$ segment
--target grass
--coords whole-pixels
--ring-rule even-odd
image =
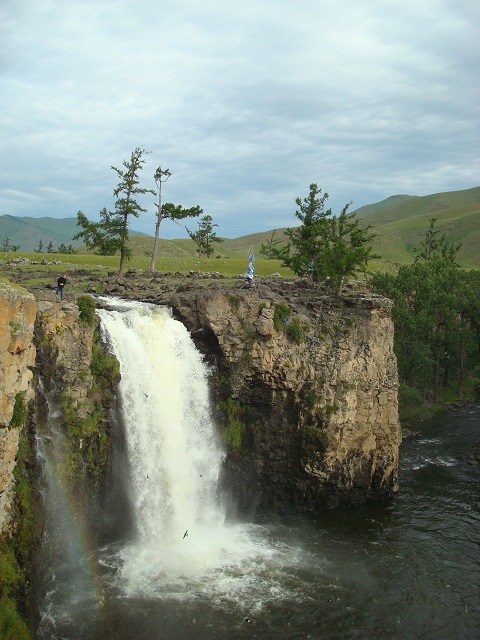
[[[119,256],[99,256],[91,254],[80,254],[76,255],[64,254],[44,254],[48,260],[61,260],[61,264],[16,265],[14,269],[31,273],[33,266],[38,274],[42,274],[38,278],[39,283],[45,283],[57,278],[59,273],[65,270],[68,278],[68,270],[86,269],[98,273],[106,273],[110,271],[118,271],[119,263]],[[157,272],[187,272],[191,271],[218,272],[227,277],[234,277],[245,273],[248,265],[247,257],[225,258],[200,258],[188,255],[178,256],[169,256],[160,254],[156,262]],[[285,277],[290,277],[294,274],[287,268],[281,266],[281,262],[277,260],[266,260],[256,259],[255,264],[257,276],[267,276],[276,272]],[[148,271],[150,264],[150,256],[134,255],[131,261],[126,263],[126,269],[133,268]],[[40,261],[43,254],[0,252],[0,260],[6,261],[16,257],[25,257],[34,261]],[[4,273],[8,273],[7,267]]]

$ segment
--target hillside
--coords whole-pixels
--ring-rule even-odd
[[[440,193],[424,196],[394,195],[380,202],[358,208],[355,213],[372,227],[377,236],[374,242],[374,250],[387,260],[402,263],[410,263],[413,259],[413,250],[422,239],[432,217],[437,218],[437,227],[450,243],[463,243],[457,258],[462,266],[480,268],[480,187],[466,190]],[[80,242],[70,239],[78,230],[76,218],[55,219],[47,217],[40,218],[5,216],[0,216],[0,243],[9,238],[10,245],[20,245],[20,251],[28,252],[37,249],[41,239],[45,251],[51,240],[55,250],[61,242],[66,245],[72,244],[81,253],[86,253]],[[214,257],[233,259],[247,257],[252,246],[256,258],[260,258],[260,246],[269,242],[274,234],[274,239],[285,240],[284,228],[227,239],[215,245]],[[167,258],[192,258],[196,256],[196,244],[189,238],[170,240],[160,239],[159,254]],[[134,255],[143,256],[151,255],[154,237],[131,230],[130,242]],[[292,214],[292,227],[296,221]]]
[[[20,245],[20,251],[34,252],[38,247],[41,240],[45,252],[51,240],[55,251],[62,242],[67,246],[71,244],[74,248],[82,246],[82,240],[72,240],[72,238],[79,230],[76,217],[66,218],[38,217],[40,218],[28,217],[19,217],[8,215],[0,216],[0,244],[9,239],[10,245]],[[132,231],[133,236],[138,232]]]
[[[461,207],[470,206],[475,209],[480,203],[480,186],[467,190],[439,193],[420,197],[416,196],[400,195],[390,197],[378,203],[362,207],[355,211],[358,217],[366,218],[369,223],[376,227],[402,219],[426,215],[439,218],[439,214],[443,211],[456,209]]]
[[[407,263],[413,261],[413,248],[417,246],[433,217],[437,219],[437,227],[450,243],[463,243],[457,257],[464,267],[480,267],[480,187],[467,190],[441,193],[421,197],[413,196],[395,196],[378,203],[360,209],[355,212],[372,226],[377,235],[374,249],[386,259],[403,263]]]

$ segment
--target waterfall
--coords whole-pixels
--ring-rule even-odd
[[[208,369],[185,327],[174,319],[167,308],[135,302],[116,301],[110,308],[99,310],[102,332],[120,364],[119,396],[128,449],[131,498],[137,534],[135,539],[123,552],[123,574],[130,585],[163,575],[170,577],[192,575],[218,560],[218,556],[232,541],[224,524],[224,511],[217,490],[223,455],[211,417],[207,379]]]
[[[224,452],[211,416],[208,385],[209,370],[185,326],[174,320],[168,308],[102,297],[104,308],[98,310],[102,335],[119,362],[121,376],[112,428],[118,431],[121,453],[112,457],[114,480],[103,514],[98,511],[99,525],[108,525],[100,547],[83,525],[83,516],[72,508],[74,504],[55,462],[63,463],[61,413],[52,401],[45,416],[38,415],[39,447],[45,471],[45,503],[48,515],[38,571],[41,576],[39,639],[81,640],[88,638],[173,637],[210,637],[182,633],[183,628],[200,624],[209,629],[217,609],[244,625],[245,615],[261,609],[266,601],[272,603],[295,598],[297,568],[301,565],[301,551],[290,544],[288,531],[279,537],[275,526],[240,522],[227,522],[219,488]]]

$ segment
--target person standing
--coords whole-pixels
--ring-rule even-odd
[[[67,277],[65,273],[64,275],[59,277],[57,281],[57,285],[56,294],[60,294],[60,299],[63,300],[63,292],[67,281]]]

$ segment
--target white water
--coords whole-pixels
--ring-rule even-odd
[[[262,527],[251,525],[227,525],[218,486],[223,454],[211,417],[207,378],[208,370],[185,327],[171,317],[168,309],[136,302],[115,301],[114,310],[99,310],[103,332],[120,363],[121,379],[119,390],[129,456],[132,497],[137,534],[136,539],[112,558],[104,559],[105,564],[117,568],[121,589],[128,595],[184,597],[187,585],[190,590],[201,588],[202,593],[227,593],[233,588],[237,596],[253,587],[252,582],[261,581],[261,574],[273,562],[276,568],[286,560],[284,553],[295,556],[297,550],[270,546]]]

